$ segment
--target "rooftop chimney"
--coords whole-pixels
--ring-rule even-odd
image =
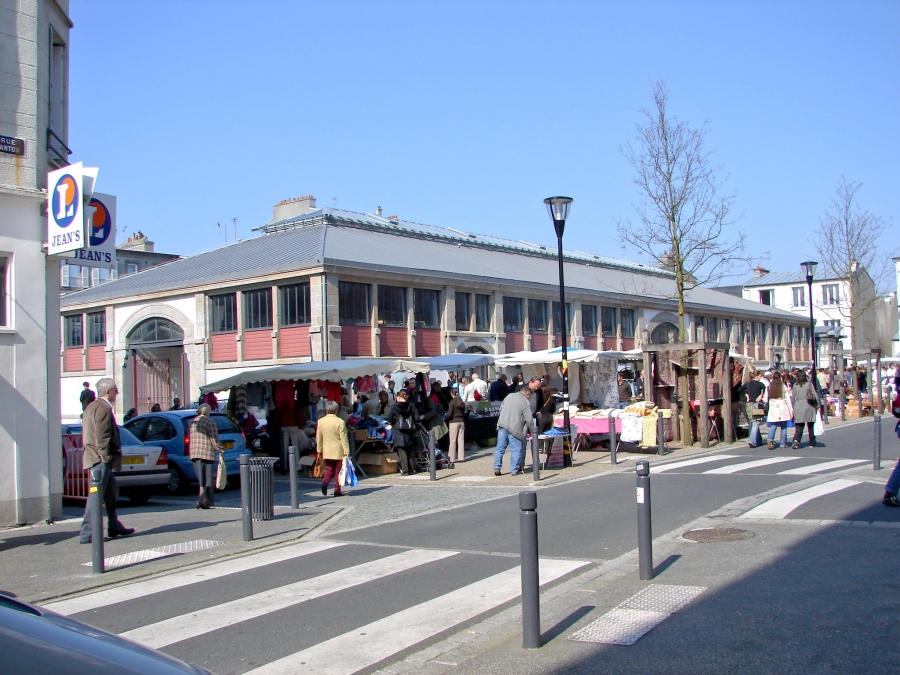
[[[759,278],[769,273],[769,270],[761,266],[758,266],[753,269],[754,274],[754,278]]]
[[[129,236],[126,242],[118,245],[117,248],[127,250],[149,252],[154,252],[155,243],[151,241],[140,231],[137,231],[133,236]]]
[[[383,209],[382,211],[382,206],[377,206],[376,209],[376,215],[380,217],[382,217]]]
[[[300,216],[313,211],[317,210],[315,198],[310,194],[305,196],[283,200],[273,206],[273,222],[275,222]]]

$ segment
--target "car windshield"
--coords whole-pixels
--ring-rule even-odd
[[[213,414],[209,416],[215,423],[220,434],[240,434],[241,432],[235,423],[228,417],[222,414]],[[184,430],[189,433],[190,428],[194,417],[184,417],[182,420]]]

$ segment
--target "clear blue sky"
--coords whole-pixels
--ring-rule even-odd
[[[639,261],[639,254],[617,243],[615,218],[632,217],[636,194],[629,165],[617,149],[633,137],[639,109],[650,104],[650,82],[664,78],[671,91],[671,111],[696,126],[709,121],[709,144],[728,176],[755,256],[768,252],[770,269],[791,270],[814,253],[808,241],[841,176],[865,184],[859,194],[863,207],[885,218],[900,215],[900,77],[900,2],[351,2],[179,1],[125,2],[72,0],[70,134],[74,160],[101,167],[98,190],[118,195],[119,230],[143,230],[163,252],[191,254],[217,246],[218,226],[236,219],[239,239],[270,219],[275,201],[312,193],[321,205],[372,213],[377,205],[404,219],[542,243],[556,242],[542,199],[559,193],[575,198],[566,233],[565,246]],[[887,256],[897,245],[895,222],[882,246]]]

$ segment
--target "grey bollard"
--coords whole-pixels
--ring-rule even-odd
[[[881,470],[881,415],[876,413],[874,419],[874,446],[873,469],[877,471]]]
[[[92,561],[92,574],[104,574],[105,568],[103,529],[103,514],[102,465],[97,465],[90,470],[90,485],[88,498],[92,500],[91,511]]]
[[[639,579],[644,580],[653,580],[652,535],[650,488],[650,463],[645,460],[640,460],[636,463],[637,487],[638,537],[639,553]]]
[[[428,437],[427,446],[429,458],[429,480],[433,482],[436,481],[436,467],[435,444],[435,438],[434,431],[431,429],[428,433]]]
[[[295,510],[299,509],[298,482],[297,470],[298,464],[298,458],[299,452],[297,446],[289,446],[289,463],[290,479],[291,501],[291,508]]]
[[[657,427],[658,445],[657,455],[661,456],[665,454],[665,434],[663,416],[662,411],[658,411]]]
[[[249,466],[250,455],[246,454],[239,455],[240,468],[241,496],[243,531],[243,541],[253,541],[253,530],[251,504],[250,465]]]
[[[533,466],[533,478],[534,482],[540,482],[540,443],[536,429],[535,432],[531,434],[531,450]]]
[[[615,418],[611,410],[608,414],[608,438],[610,449],[610,464],[617,465],[617,441],[615,429]]]
[[[521,559],[520,563],[522,594],[523,649],[537,649],[541,647],[540,609],[538,543],[537,497],[534,491],[519,492],[521,547]]]

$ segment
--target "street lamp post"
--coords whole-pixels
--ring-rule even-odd
[[[560,315],[562,350],[563,408],[565,432],[570,432],[569,399],[567,344],[567,332],[566,325],[567,321],[565,300],[563,255],[562,238],[569,211],[573,198],[557,196],[545,199],[544,202],[553,221],[558,243],[559,290],[560,296]],[[571,454],[564,454],[564,466],[571,466]]]
[[[817,373],[817,360],[815,334],[815,324],[813,314],[813,301],[812,286],[814,275],[816,271],[818,263],[813,261],[801,262],[801,267],[805,273],[808,290],[809,313],[810,325],[810,336],[811,358],[812,369],[811,373],[812,385],[816,393],[817,400],[821,400],[818,384]]]

